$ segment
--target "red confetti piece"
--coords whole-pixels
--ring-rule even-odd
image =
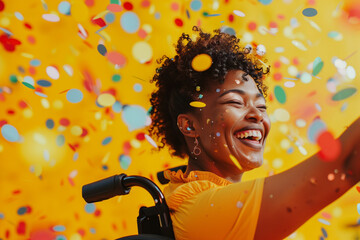
[[[147,36],[147,32],[145,30],[141,29],[138,31],[138,36],[143,39],[145,39]]]
[[[115,4],[110,4],[107,6],[107,10],[111,11],[112,12],[121,12],[123,9],[121,5]]]
[[[360,186],[356,186],[357,191],[360,193]]]
[[[16,46],[21,44],[22,43],[18,40],[14,38],[12,38],[5,34],[4,34],[0,36],[0,41],[5,49],[6,50],[10,52],[16,51],[15,50]]]
[[[14,115],[15,113],[15,111],[11,109],[10,109],[6,112],[10,115]]]
[[[183,21],[181,19],[177,18],[175,19],[175,23],[178,27],[182,27],[183,25]]]
[[[278,24],[277,23],[272,21],[272,22],[269,23],[269,28],[278,28]]]
[[[29,68],[29,72],[31,75],[35,75],[36,74],[36,70],[35,67],[31,66]]]
[[[102,27],[106,26],[106,22],[101,18],[99,18],[93,19],[92,17],[91,21],[92,23],[97,25],[101,27]]]
[[[85,128],[82,128],[82,133],[80,137],[83,137],[87,136],[88,132],[89,131]]]
[[[17,226],[17,229],[16,230],[19,235],[25,235],[26,229],[26,223],[24,221],[20,221]]]
[[[129,11],[130,11],[134,8],[133,7],[132,3],[128,2],[124,2],[123,6],[124,8],[125,9]]]
[[[334,138],[332,134],[328,131],[322,131],[324,132],[320,133],[317,139],[317,143],[321,149],[318,154],[320,158],[324,161],[333,161],[337,159],[341,152],[341,145],[339,141],[340,140],[334,139]]]
[[[24,23],[24,26],[29,29],[32,29],[32,26],[28,23]]]
[[[279,81],[282,79],[282,75],[279,71],[277,74],[276,72],[273,76],[274,80]]]
[[[94,4],[94,0],[85,0],[85,4],[89,7],[92,7]]]
[[[326,212],[322,212],[321,214],[324,218],[329,219],[333,218],[332,217],[331,214],[330,214]]]
[[[146,0],[144,0],[141,2],[141,6],[145,8],[149,7],[150,5],[150,1]]]
[[[15,190],[11,193],[14,195],[22,193],[21,192],[21,190],[19,189]],[[1,123],[0,126],[1,128]]]
[[[28,107],[25,101],[21,100],[20,100],[18,104],[21,109],[24,109]]]
[[[3,1],[0,1],[0,11],[3,11],[5,7],[5,5]]]
[[[31,36],[29,36],[28,35],[27,40],[30,44],[35,44],[36,42],[36,41],[35,37]]]
[[[83,229],[78,229],[77,233],[78,232],[83,238],[85,235],[85,230]]]
[[[234,20],[234,15],[232,14],[231,13],[228,17],[229,22],[233,22]]]
[[[276,68],[280,68],[281,66],[281,62],[280,61],[276,61],[274,64],[275,69]]]
[[[0,120],[0,127],[1,127],[6,124],[7,124],[7,121],[5,120]]]
[[[300,64],[299,59],[295,57],[294,59],[293,57],[292,63],[295,65],[299,65]]]
[[[98,217],[102,214],[101,213],[100,209],[96,209],[94,213],[95,216]]]
[[[143,133],[139,133],[136,135],[136,139],[140,141],[141,141],[145,140],[145,134]]]
[[[56,239],[56,234],[50,230],[48,229],[41,229],[33,231],[30,234],[30,239],[28,240],[51,240]]]
[[[113,51],[112,52],[108,52],[106,55],[107,59],[112,63],[120,66],[124,66],[126,62],[126,60],[125,56],[117,52]]]
[[[131,149],[131,145],[130,142],[126,141],[128,142],[124,142],[123,147],[124,154],[127,155],[129,154]]]
[[[250,22],[248,25],[248,29],[251,31],[252,31],[256,30],[257,26],[258,25],[254,22]]]
[[[61,118],[59,122],[61,124],[59,125],[65,126],[65,127],[70,125],[70,120],[66,118]]]

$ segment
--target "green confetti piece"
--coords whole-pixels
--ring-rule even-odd
[[[312,75],[315,76],[321,71],[324,65],[324,62],[320,59],[322,58],[318,57],[314,60],[313,66],[313,70]]]
[[[22,82],[23,84],[24,85],[29,88],[31,89],[35,89],[36,88],[32,85],[26,82]]]
[[[282,87],[280,86],[275,86],[274,91],[275,96],[279,103],[284,104],[286,101],[286,94]]]
[[[333,95],[332,100],[335,101],[340,101],[348,98],[355,94],[357,91],[357,89],[355,88],[348,88],[341,90],[335,94]]]
[[[15,76],[17,75],[11,75],[10,78],[10,82],[15,83],[19,82],[18,81],[17,77]]]
[[[110,0],[110,4],[118,4],[119,6],[119,0]]]

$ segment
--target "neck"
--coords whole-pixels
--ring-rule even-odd
[[[186,177],[192,171],[206,171],[211,172],[233,183],[240,182],[243,174],[243,172],[234,171],[235,168],[236,170],[236,166],[224,167],[226,166],[217,166],[217,164],[213,161],[207,161],[200,158],[195,159],[192,155],[188,161],[188,165],[185,174]]]

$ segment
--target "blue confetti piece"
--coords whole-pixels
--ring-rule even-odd
[[[357,206],[357,210],[360,215],[360,203],[358,203]]]
[[[39,86],[44,87],[49,87],[53,84],[49,81],[45,80],[38,80],[37,83]]]
[[[339,32],[334,31],[330,31],[328,34],[328,37],[333,38],[335,38],[340,35]]]
[[[57,146],[62,147],[65,143],[65,139],[64,135],[61,134],[57,136],[56,140]]]
[[[327,231],[322,227],[321,226],[321,230],[324,237],[327,238],[328,236]]]
[[[307,8],[303,10],[302,13],[304,16],[309,17],[313,17],[317,15],[317,10],[313,8]]]
[[[258,0],[259,2],[265,5],[269,5],[272,1],[273,0]]]
[[[95,234],[96,232],[95,228],[90,228],[90,231],[89,229],[90,233]]]
[[[287,149],[287,153],[290,154],[292,154],[294,152],[294,148],[292,147],[291,147]]]
[[[112,139],[112,137],[105,137],[107,138],[103,139],[102,144],[104,146],[110,143]]]
[[[97,47],[98,52],[102,55],[105,56],[107,52],[107,50],[105,46],[101,44],[100,43]]]
[[[3,213],[0,213],[0,219],[4,219],[4,217],[5,217]]]
[[[8,30],[4,28],[1,28],[0,26],[0,30],[1,30],[9,36],[12,36],[14,34]]]
[[[8,141],[11,142],[15,142],[19,141],[20,137],[20,136],[16,128],[13,126],[9,124],[6,124],[2,126],[1,131],[2,136]]]
[[[91,203],[87,203],[85,206],[85,211],[90,214],[94,213],[96,209],[96,208],[95,204]]]
[[[159,20],[161,16],[159,12],[156,12],[155,15],[154,15],[156,20]]]
[[[27,211],[27,207],[20,207],[17,212],[18,215],[24,215]]]
[[[43,93],[36,91],[35,90],[35,94],[42,97],[47,98],[47,95]]]
[[[326,225],[330,225],[330,222],[324,219],[320,218],[317,220],[321,223],[325,224]]]
[[[77,153],[76,151],[73,156],[73,161],[76,161],[78,159],[79,155],[78,151]]]
[[[58,232],[62,232],[66,230],[65,226],[61,225],[55,225],[52,229],[54,230],[52,231]]]
[[[30,62],[30,65],[34,67],[40,66],[41,63],[40,60],[36,59],[32,59]]]
[[[123,154],[119,156],[120,165],[122,169],[126,170],[128,169],[130,164],[131,164],[131,160],[130,156],[128,156]]]
[[[63,1],[59,3],[58,7],[58,11],[62,14],[66,15],[70,15],[70,11],[71,7],[70,3],[66,1]]]
[[[128,11],[129,12],[125,12],[121,17],[120,22],[121,26],[125,32],[129,33],[133,33],[137,32],[140,26],[140,21],[138,16],[134,12]]]
[[[136,105],[127,105],[123,107],[123,111],[122,118],[124,122],[127,126],[129,130],[130,131],[131,131],[145,127],[146,121],[146,112],[144,108],[140,106]]]
[[[137,92],[141,92],[142,90],[142,85],[137,83],[135,84],[134,85],[134,91]]]
[[[52,129],[54,128],[54,121],[51,119],[47,119],[46,122],[46,127],[51,130]]]
[[[118,101],[116,101],[112,106],[112,110],[116,113],[118,113],[122,111],[122,104]]]
[[[111,24],[112,23],[115,21],[115,14],[111,12],[110,12],[106,14],[104,18],[106,22],[107,23]]]
[[[200,10],[202,6],[202,2],[199,0],[193,0],[190,4],[190,8],[194,11],[198,11]]]
[[[221,16],[221,14],[207,14],[206,17],[212,17]]]
[[[69,102],[73,103],[77,103],[81,102],[83,98],[83,94],[80,90],[76,89],[71,89],[66,93],[66,97]]]
[[[108,166],[107,165],[103,165],[102,168],[104,170],[108,170]]]
[[[313,143],[316,143],[316,140],[319,134],[323,131],[327,129],[326,124],[320,119],[315,119],[311,124],[309,127],[307,132],[309,141]]]

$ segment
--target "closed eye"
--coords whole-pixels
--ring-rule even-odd
[[[225,103],[235,104],[242,105],[244,104],[242,102],[234,101],[229,101]]]
[[[260,105],[262,106],[258,106],[257,108],[265,110],[267,110],[267,106],[265,105]]]

